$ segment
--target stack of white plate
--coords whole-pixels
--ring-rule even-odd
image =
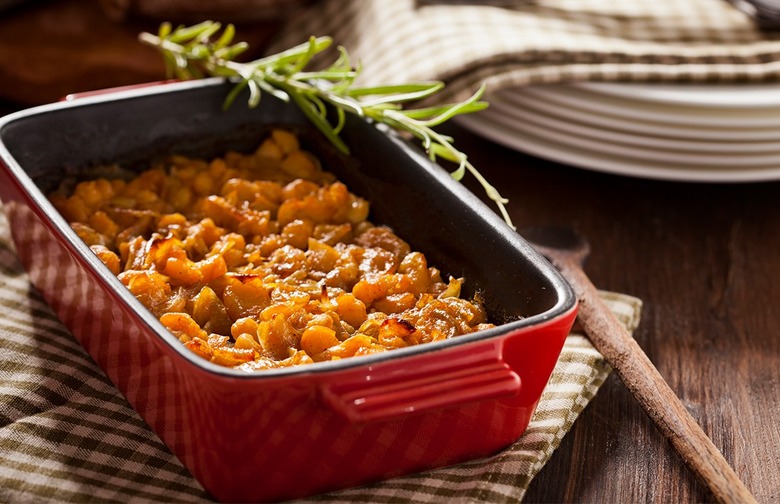
[[[780,84],[723,85],[576,83],[572,84],[529,86],[499,91],[487,97],[491,107],[478,113],[459,117],[458,121],[467,128],[497,142],[526,153],[577,167],[634,176],[672,180],[734,182],[739,181],[780,180]]]

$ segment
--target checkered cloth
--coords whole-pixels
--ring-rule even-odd
[[[761,31],[751,18],[724,0],[324,0],[287,24],[270,50],[274,52],[305,41],[311,35],[330,35],[364,66],[360,83],[370,85],[427,80],[443,80],[448,86],[435,99],[464,100],[484,82],[492,90],[528,84],[579,81],[755,81],[780,79],[780,32]]]
[[[448,84],[440,99],[461,100],[485,82],[491,90],[527,84],[585,80],[622,81],[760,81],[780,78],[780,32],[762,32],[748,17],[723,0],[322,0],[283,28],[271,52],[302,42],[310,35],[330,35],[363,64],[362,85],[441,79]],[[209,496],[149,429],[76,342],[30,284],[13,251],[6,221],[0,214],[0,434],[0,502],[122,501],[208,502]],[[567,339],[558,364],[527,431],[517,442],[494,456],[455,466],[308,499],[319,502],[516,502],[521,500],[530,481],[546,462],[611,370],[582,334],[572,333]],[[603,298],[630,331],[638,325],[642,302],[629,296],[602,291]]]
[[[209,502],[209,496],[136,413],[66,329],[30,283],[13,249],[6,219],[0,211],[0,416],[0,502]],[[530,481],[548,459],[611,370],[582,334],[569,335],[559,362],[526,433],[516,443],[495,456],[451,467],[312,498],[318,502],[440,502],[446,497],[449,502],[516,502],[521,499]],[[604,292],[604,298],[629,330],[633,330],[639,322],[640,302],[636,298]]]

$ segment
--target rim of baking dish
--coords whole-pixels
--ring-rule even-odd
[[[38,186],[11,154],[2,138],[2,130],[14,122],[55,111],[172,92],[225,84],[223,78],[209,78],[199,80],[157,83],[96,92],[74,100],[72,95],[59,102],[29,108],[0,117],[0,158],[40,211],[48,217],[48,221],[63,239],[65,245],[91,267],[89,272],[110,288],[160,340],[188,363],[203,371],[237,379],[270,379],[302,374],[317,374],[344,370],[349,368],[362,367],[424,353],[438,351],[511,333],[523,332],[554,324],[558,320],[566,317],[576,310],[577,302],[571,286],[550,263],[539,254],[516,232],[469,190],[452,178],[444,168],[432,162],[417,149],[393,131],[381,125],[371,125],[379,129],[422,168],[430,173],[449,190],[454,192],[470,206],[478,211],[500,238],[511,242],[548,281],[557,295],[556,303],[545,311],[487,329],[440,341],[421,344],[380,353],[290,367],[266,369],[250,372],[224,367],[206,360],[189,350],[134,296],[77,235],[46,197]]]

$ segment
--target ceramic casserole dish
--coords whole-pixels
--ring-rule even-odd
[[[216,78],[100,94],[22,111],[0,119],[0,194],[20,257],[33,282],[70,330],[142,417],[210,493],[219,501],[275,501],[315,494],[451,464],[492,454],[516,440],[525,431],[575,318],[576,300],[568,284],[489,208],[418,150],[392,133],[359,119],[349,120],[342,135],[352,155],[341,155],[316,133],[296,107],[267,96],[252,110],[238,101],[225,112],[221,106],[230,86]],[[351,191],[371,201],[371,221],[388,225],[445,274],[465,278],[464,291],[479,291],[495,328],[450,339],[368,356],[248,373],[212,364],[187,350],[122,284],[78,237],[44,196],[64,177],[77,177],[86,167],[115,162],[129,169],[145,167],[156,156],[174,153],[210,158],[228,151],[253,149],[263,133],[280,124],[297,130],[305,144]]]

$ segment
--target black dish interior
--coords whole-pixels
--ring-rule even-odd
[[[351,157],[343,156],[314,130],[297,108],[266,95],[257,109],[246,108],[240,97],[227,112],[221,106],[230,85],[214,80],[175,84],[138,92],[93,97],[50,106],[48,110],[18,116],[0,127],[0,139],[16,162],[44,194],[55,187],[64,177],[79,177],[92,166],[114,163],[130,168],[148,166],[150,158],[175,153],[211,158],[230,149],[245,151],[256,147],[263,133],[274,126],[292,127],[301,134],[305,145],[319,156],[325,167],[348,185],[349,189],[371,201],[371,221],[390,226],[415,249],[423,252],[443,273],[466,278],[465,295],[480,291],[493,322],[504,323],[543,314],[552,317],[572,306],[572,294],[559,275],[490,209],[452,178],[444,169],[429,162],[423,153],[387,131],[356,118],[350,118],[341,135],[351,150]]]

